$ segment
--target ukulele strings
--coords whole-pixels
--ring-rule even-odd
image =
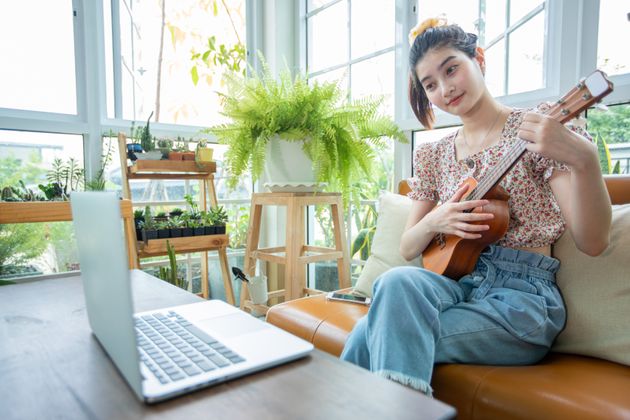
[[[511,147],[507,154],[502,158],[498,165],[494,166],[486,175],[482,181],[477,185],[469,196],[468,200],[476,200],[482,198],[495,184],[506,169],[512,165],[526,149],[527,141],[517,138],[517,141]],[[561,112],[562,108],[570,108],[579,102],[564,98],[572,97],[583,88],[574,87],[569,93],[555,103],[550,109],[540,114],[547,115],[554,119],[558,116],[556,112]]]

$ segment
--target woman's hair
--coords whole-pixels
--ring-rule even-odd
[[[455,24],[448,25],[443,19],[432,18],[424,21],[410,32],[411,46],[409,56],[409,63],[410,69],[408,87],[409,102],[414,113],[423,126],[430,129],[433,125],[434,115],[431,105],[415,71],[415,67],[429,50],[448,47],[460,50],[471,58],[476,56],[477,38],[475,34],[465,32],[462,28]]]

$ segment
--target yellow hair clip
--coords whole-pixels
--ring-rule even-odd
[[[443,15],[434,18],[430,18],[425,20],[417,25],[410,31],[408,36],[410,45],[412,45],[416,38],[422,34],[430,28],[438,27],[447,25],[447,18]]]

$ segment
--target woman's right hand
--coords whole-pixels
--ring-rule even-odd
[[[473,222],[479,222],[489,220],[495,216],[492,213],[472,212],[473,209],[484,206],[489,204],[489,201],[484,199],[480,200],[461,201],[465,194],[470,189],[469,184],[465,184],[459,188],[449,200],[438,206],[425,215],[424,219],[425,226],[431,231],[436,234],[441,233],[455,235],[465,239],[477,239],[483,236],[479,233],[489,229],[489,225],[485,224],[473,224]]]

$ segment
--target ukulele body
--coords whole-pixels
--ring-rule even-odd
[[[424,268],[452,279],[457,280],[473,271],[480,254],[487,246],[496,242],[502,238],[507,231],[509,222],[508,193],[498,184],[484,195],[483,199],[489,200],[489,205],[473,209],[472,213],[492,213],[495,217],[489,221],[471,222],[475,224],[489,224],[489,229],[480,233],[483,237],[476,239],[464,239],[454,235],[438,235],[431,241],[423,253],[422,258]],[[468,193],[464,198],[476,187],[477,181],[473,178],[468,178],[463,182],[469,185]]]

